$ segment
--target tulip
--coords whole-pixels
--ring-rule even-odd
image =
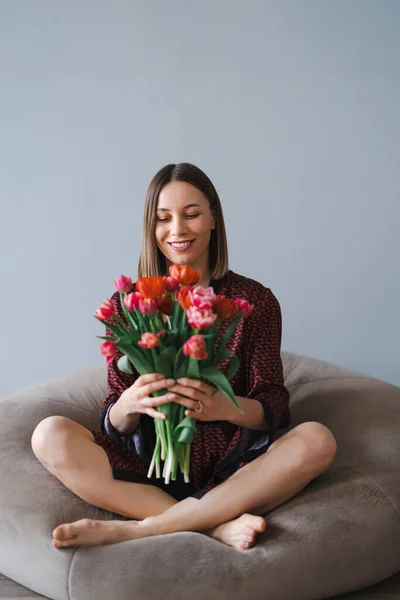
[[[107,363],[108,363],[114,359],[117,353],[117,347],[115,343],[111,341],[105,341],[100,347],[100,351],[102,355],[106,357]]]
[[[251,305],[247,300],[238,298],[239,299],[235,299],[235,303],[237,307],[238,312],[244,312],[243,317],[245,318],[249,317],[252,313],[254,309],[254,305]]]
[[[136,285],[136,290],[140,293],[142,297],[147,298],[156,299],[160,299],[165,292],[166,284],[163,277],[149,277],[147,278],[141,278],[137,280]]]
[[[132,278],[122,275],[118,278],[118,279],[114,281],[114,285],[119,292],[124,292],[126,293],[130,291],[132,287]]]
[[[238,309],[234,299],[225,297],[221,295],[217,295],[212,309],[216,312],[218,317],[224,319],[231,318],[237,315]]]
[[[201,360],[205,359],[209,356],[206,351],[206,344],[203,335],[195,335],[188,339],[183,348],[183,353],[188,356],[194,359]]]
[[[164,296],[160,299],[159,304],[159,308],[161,312],[162,313],[166,315],[170,316],[172,312],[172,300],[170,297]]]
[[[140,297],[139,299],[138,306],[139,309],[142,314],[153,314],[157,312],[158,312],[158,303],[155,299],[149,298],[144,298]]]
[[[96,311],[94,316],[98,319],[103,321],[104,320],[108,320],[114,313],[114,309],[112,304],[110,300],[106,299],[100,306]]]
[[[214,303],[216,297],[212,287],[205,288],[201,286],[196,286],[194,289],[190,290],[188,294],[191,300],[191,305],[201,309],[206,308],[211,309]]]
[[[187,318],[190,325],[194,328],[199,330],[208,328],[214,323],[218,316],[209,309],[199,309],[195,307],[190,307],[186,312]]]
[[[129,311],[134,311],[137,306],[138,308],[139,300],[141,299],[141,295],[135,292],[132,292],[124,297],[124,303],[126,307]]]
[[[172,277],[164,277],[165,284],[166,288],[166,290],[170,292],[174,292],[178,290],[180,286],[180,284],[179,279],[176,279]]]
[[[191,307],[192,306],[192,302],[189,293],[191,290],[190,286],[184,286],[180,288],[180,289],[177,296],[177,299],[181,307],[185,310]]]
[[[159,336],[160,338],[160,334],[165,333],[160,331],[158,335],[152,332],[147,332],[142,334],[140,342],[139,340],[137,344],[144,348],[149,349],[157,347],[160,343]]]
[[[193,286],[197,284],[200,279],[200,272],[193,269],[189,266],[184,264],[183,268],[175,264],[170,266],[169,270],[170,276],[178,280],[181,284],[186,285]]]

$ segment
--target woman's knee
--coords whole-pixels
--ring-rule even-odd
[[[71,441],[78,433],[79,425],[70,419],[62,416],[50,416],[41,421],[34,430],[31,441],[33,451],[39,460],[50,466],[60,466],[68,461],[68,452],[71,445]]]
[[[337,446],[335,438],[330,430],[326,426],[318,422],[311,421],[300,424],[296,428],[296,432],[301,440],[302,444],[302,453],[304,461],[309,464],[313,464],[321,470],[327,469],[333,462],[336,456]]]

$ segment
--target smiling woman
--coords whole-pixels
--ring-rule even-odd
[[[228,253],[224,220],[219,196],[214,186],[206,174],[190,163],[181,163],[174,165],[167,165],[156,174],[150,183],[145,200],[144,210],[142,251],[138,269],[138,277],[147,277],[165,275],[170,264],[188,264],[201,273],[200,285],[207,286],[211,279],[219,279],[228,271]]]
[[[336,447],[332,433],[320,423],[303,423],[274,441],[274,434],[290,425],[289,394],[284,384],[281,354],[281,313],[278,301],[269,288],[228,268],[228,253],[222,209],[217,192],[208,177],[193,164],[169,164],[158,172],[149,185],[144,208],[143,241],[137,277],[168,277],[170,264],[187,265],[200,272],[199,289],[211,287],[214,293],[233,300],[240,298],[255,306],[249,318],[239,320],[226,348],[239,358],[240,367],[229,383],[244,414],[231,409],[231,404],[215,394],[215,388],[198,379],[188,378],[167,381],[159,372],[140,376],[138,372],[126,373],[118,369],[119,351],[108,364],[108,390],[101,416],[101,432],[87,429],[64,417],[48,417],[37,426],[32,439],[33,450],[43,464],[71,490],[89,503],[139,521],[86,521],[60,525],[53,533],[53,545],[57,547],[101,544],[177,531],[199,531],[243,551],[253,545],[257,534],[264,530],[266,523],[261,515],[291,498],[328,467],[334,458]],[[155,445],[154,419],[161,414],[156,408],[167,402],[175,402],[186,407],[191,418],[196,419],[196,436],[191,444],[190,479],[187,483],[179,477],[167,484],[161,479],[146,477]],[[115,313],[124,316],[119,295],[116,291],[110,302]],[[228,316],[218,330],[216,348],[220,343],[231,322]],[[226,375],[230,365],[229,353],[217,366]],[[167,388],[169,392],[157,397],[153,393]]]
[[[182,181],[172,181],[163,188],[159,196],[157,210],[155,233],[157,245],[165,257],[168,266],[174,263],[180,265],[189,264],[203,275],[199,284],[207,287],[210,277],[208,259],[208,249],[210,241],[211,233],[216,227],[214,215],[209,203],[200,190],[189,183]]]

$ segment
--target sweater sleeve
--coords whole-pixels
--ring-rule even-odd
[[[249,328],[245,353],[247,397],[260,401],[264,410],[269,432],[272,438],[276,431],[289,425],[290,420],[289,403],[289,393],[284,384],[283,369],[280,351],[282,330],[282,323],[280,306],[278,301],[270,289],[264,287],[264,293],[260,295],[259,301],[255,303],[255,308],[248,320]]]

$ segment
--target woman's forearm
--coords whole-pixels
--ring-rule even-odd
[[[262,405],[258,400],[237,396],[235,397],[245,414],[240,414],[236,407],[232,406],[231,418],[227,420],[233,424],[255,430],[260,430],[267,429],[268,425],[265,419],[265,414]]]
[[[121,406],[118,401],[110,408],[109,414],[109,420],[111,424],[120,434],[125,435],[129,434],[134,432],[139,423],[140,417],[140,413],[136,413],[128,415],[123,411],[121,410]]]

